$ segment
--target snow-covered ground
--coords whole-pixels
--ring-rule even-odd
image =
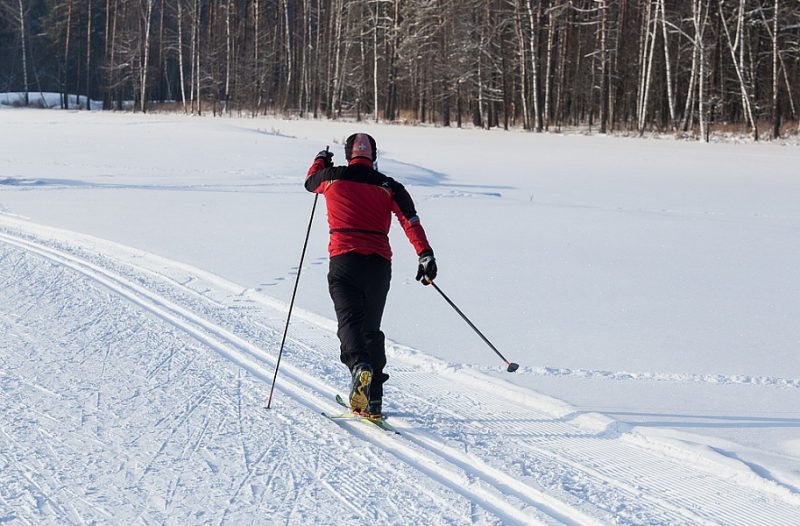
[[[37,523],[480,524],[800,524],[800,301],[800,149],[770,145],[729,145],[267,119],[224,119],[10,109],[0,109],[0,406],[0,520]],[[329,144],[341,163],[343,138],[362,129],[378,140],[380,169],[408,185],[440,262],[438,284],[520,370],[513,376],[435,291],[413,281],[417,261],[400,228],[393,228],[394,278],[383,326],[392,343],[385,407],[400,436],[323,418],[319,412],[337,410],[331,396],[346,389],[325,280],[327,235],[323,205],[315,218],[273,409],[264,408],[313,198],[300,184],[315,153]]]

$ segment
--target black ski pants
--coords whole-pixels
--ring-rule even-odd
[[[341,354],[340,359],[351,371],[356,364],[369,363],[373,370],[373,378],[370,390],[370,400],[382,400],[383,384],[390,377],[383,372],[386,363],[385,338],[380,326],[391,278],[391,262],[379,255],[363,255],[352,252],[331,258],[328,276],[329,290],[336,311]]]

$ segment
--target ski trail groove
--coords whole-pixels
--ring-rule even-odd
[[[0,240],[69,268],[99,283],[108,289],[192,336],[236,364],[265,381],[271,377],[269,368],[274,360],[252,344],[177,305],[171,301],[103,268],[68,253],[27,240],[0,233]],[[382,431],[369,429],[353,428],[352,433],[373,444],[382,443],[382,447],[407,464],[454,491],[480,504],[508,524],[542,524],[541,519],[535,518],[498,495],[504,495],[502,489],[492,485],[493,474],[483,472],[478,466],[470,465],[469,469],[479,474],[482,484],[465,484],[465,477],[459,466],[453,466],[431,449],[423,453],[391,437],[387,440]],[[335,412],[338,405],[331,401],[335,390],[286,364],[280,388],[292,395],[294,399],[317,412]],[[537,492],[537,497],[549,504],[543,504],[531,498],[528,506],[565,524],[601,524],[581,511],[566,506],[546,494]],[[308,397],[308,387],[325,390],[327,395]],[[164,448],[165,442],[150,462],[150,467]],[[148,472],[149,466],[142,473],[143,478]]]

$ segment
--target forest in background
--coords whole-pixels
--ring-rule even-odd
[[[0,91],[26,92],[24,103],[36,104],[36,92],[76,94],[103,102],[103,108],[142,111],[165,108],[194,113],[276,114],[409,122],[558,131],[566,127],[587,127],[593,132],[670,133],[708,138],[712,130],[748,133],[755,139],[797,132],[800,97],[800,0],[118,0],[0,0]],[[69,107],[69,98],[62,96],[62,107]]]

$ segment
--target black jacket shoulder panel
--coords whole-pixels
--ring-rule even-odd
[[[360,165],[351,165],[326,168],[315,173],[306,180],[306,190],[313,191],[325,181],[343,180],[384,187],[390,191],[401,212],[406,219],[411,220],[417,216],[415,206],[409,193],[401,183],[371,168]]]
[[[386,187],[385,188],[393,189],[393,180],[378,171],[368,167],[359,165],[352,165],[348,166],[341,166],[326,168],[316,173],[307,180],[315,179],[310,184],[315,188],[324,181],[330,181],[343,180]]]

